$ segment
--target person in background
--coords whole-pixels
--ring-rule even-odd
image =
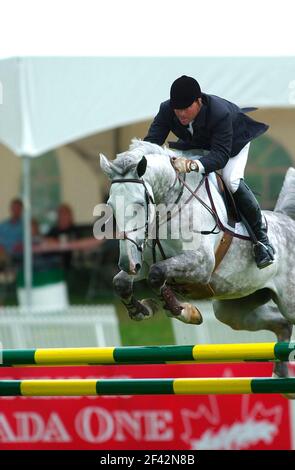
[[[10,210],[10,215],[8,219],[0,223],[0,267],[1,303],[2,305],[7,293],[7,285],[14,283],[18,272],[22,269],[22,260],[19,256],[18,251],[23,242],[23,222],[22,218],[23,206],[21,199],[15,197],[10,203],[9,212]]]
[[[32,259],[33,263],[33,273],[46,270],[50,268],[59,266],[58,258],[54,259],[54,255],[49,254],[40,252],[36,253],[34,252],[34,248],[38,246],[43,243],[44,239],[40,232],[38,222],[35,218],[31,218],[31,229],[32,241],[33,255]],[[20,266],[23,266],[24,250],[23,243],[16,245],[15,252],[15,259],[17,259]]]
[[[68,204],[61,204],[58,208],[57,218],[57,222],[55,226],[54,225],[45,237],[49,239],[54,239],[62,243],[75,240],[78,238],[77,227],[74,222],[73,212],[71,208]],[[67,251],[66,253],[60,254],[62,267],[67,271],[70,267],[72,255],[71,251]]]
[[[6,220],[0,223],[0,251],[5,252],[10,256],[12,256],[15,250],[23,241],[23,221],[22,217],[23,209],[23,205],[21,199],[15,197],[10,204],[10,217]]]

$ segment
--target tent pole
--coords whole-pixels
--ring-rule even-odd
[[[27,156],[22,156],[23,170],[23,195],[22,195],[24,211],[24,269],[25,291],[26,307],[29,308],[32,306],[32,245],[31,222],[31,190],[30,171],[31,159]]]

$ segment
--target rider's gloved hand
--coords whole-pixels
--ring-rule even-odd
[[[170,160],[172,160],[172,164],[176,171],[180,172],[181,173],[188,173],[191,171],[199,171],[198,163],[197,162],[193,160],[187,159],[184,157],[174,157]]]

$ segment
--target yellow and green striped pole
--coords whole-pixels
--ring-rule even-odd
[[[5,349],[0,352],[0,366],[35,365],[43,366],[52,365],[94,365],[117,364],[151,364],[192,362],[199,363],[238,362],[279,361],[287,361],[294,360],[295,352],[295,342],[276,342],[271,343],[221,344],[177,346],[173,345],[161,346],[86,348],[18,349]]]
[[[103,395],[155,395],[159,394],[172,395],[235,394],[250,394],[265,393],[269,394],[282,393],[295,393],[295,378],[175,378],[177,379],[168,378],[166,379],[94,379],[70,380],[22,380],[0,381],[0,396],[80,396]]]

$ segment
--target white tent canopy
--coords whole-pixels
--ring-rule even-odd
[[[0,140],[18,155],[36,156],[56,147],[94,133],[146,119],[154,116],[158,109],[159,103],[169,97],[169,89],[173,80],[184,73],[196,77],[205,91],[222,96],[243,106],[283,107],[289,106],[290,82],[295,79],[295,58],[94,58],[24,58],[0,60],[0,81],[2,86],[3,102],[0,108]]]
[[[25,238],[25,275],[27,294],[27,305],[31,305],[32,264],[31,241],[30,182],[30,159],[57,147],[98,132],[147,119],[155,115],[161,102],[168,98],[170,86],[173,80],[182,74],[191,75],[198,79],[204,91],[222,96],[243,106],[284,107],[294,103],[294,99],[290,101],[290,84],[294,85],[295,73],[295,58],[289,58],[159,58],[91,58],[24,58],[0,60],[0,141],[16,154],[23,157],[23,170]]]

